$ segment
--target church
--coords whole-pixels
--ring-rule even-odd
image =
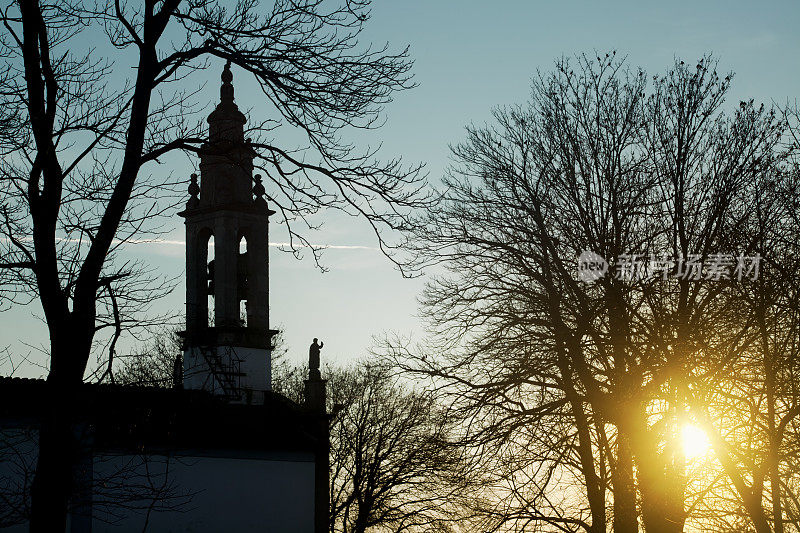
[[[253,176],[254,151],[244,137],[245,118],[235,103],[230,64],[223,69],[219,103],[208,118],[209,135],[200,152],[200,176],[191,175],[187,205],[181,213],[186,226],[186,318],[182,357],[176,359],[174,389],[161,389],[103,384],[85,384],[80,393],[78,422],[75,429],[82,443],[68,532],[116,532],[253,531],[321,533],[328,530],[329,442],[325,384],[319,372],[318,351],[306,382],[305,401],[300,405],[272,391],[271,355],[273,331],[269,325],[268,225],[270,214],[260,176]],[[37,425],[51,400],[44,380],[0,377],[0,490],[8,509],[0,511],[0,519],[16,523],[0,531],[27,531],[25,512],[37,450]]]

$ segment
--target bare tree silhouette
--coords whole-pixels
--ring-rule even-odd
[[[701,418],[695,398],[711,391],[708,381],[735,372],[741,333],[752,333],[754,315],[742,293],[769,290],[730,278],[712,280],[706,267],[714,254],[761,255],[762,265],[778,263],[788,272],[797,269],[789,247],[757,238],[769,221],[786,244],[800,241],[786,206],[797,205],[797,190],[784,144],[786,124],[775,110],[743,101],[731,115],[722,110],[732,76],[720,77],[710,56],[691,64],[678,60],[668,73],[652,78],[608,54],[558,60],[554,72],[536,76],[529,105],[494,110],[492,125],[467,127],[467,139],[453,148],[455,163],[444,183],[442,200],[420,220],[415,233],[419,265],[440,264],[447,272],[429,283],[423,301],[437,345],[418,351],[396,345],[394,359],[408,372],[427,377],[449,394],[468,424],[463,444],[483,451],[488,445],[503,468],[488,469],[505,504],[484,510],[498,526],[521,528],[536,522],[564,531],[637,531],[640,519],[647,531],[682,531],[687,517],[687,462],[681,442],[681,429],[692,417]],[[609,274],[590,284],[577,278],[577,257],[586,250],[616,262]],[[655,275],[624,274],[620,258],[675,259]],[[750,487],[743,487],[736,501],[758,528],[760,501],[754,504]],[[694,256],[701,268],[697,282],[687,272],[688,259]],[[708,421],[719,431],[720,418]],[[770,332],[773,343],[782,337]]]
[[[182,373],[182,340],[175,330],[161,328],[153,334],[151,340],[135,352],[121,357],[119,367],[114,373],[115,381],[120,384],[152,387],[169,388],[183,385],[178,381]]]
[[[703,424],[715,449],[721,471],[727,476],[728,486],[713,490],[719,498],[711,498],[706,504],[713,519],[725,507],[719,500],[734,500],[738,505],[728,505],[732,530],[745,519],[756,532],[779,532],[800,527],[800,507],[798,503],[798,476],[800,472],[797,456],[800,433],[800,399],[797,388],[798,362],[798,329],[800,325],[800,294],[797,277],[798,265],[798,193],[800,185],[797,162],[798,147],[796,108],[787,107],[783,114],[787,131],[785,148],[787,160],[783,175],[766,177],[768,182],[756,205],[756,225],[739,229],[746,240],[763,256],[765,267],[753,283],[737,287],[735,298],[739,320],[727,322],[722,335],[708,335],[706,371],[693,387],[692,410]]]
[[[347,367],[336,368],[329,365],[322,372],[327,381],[331,447],[330,456],[330,532],[362,533],[376,529],[390,529],[394,531],[451,531],[455,525],[469,519],[462,497],[469,482],[468,469],[462,449],[452,445],[450,438],[457,422],[430,392],[415,390],[402,384],[390,367],[382,363],[363,361]],[[284,376],[278,380],[278,391],[299,402],[303,401],[303,377],[309,373],[302,367],[286,367]]]

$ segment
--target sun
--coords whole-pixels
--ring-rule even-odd
[[[711,450],[711,444],[707,435],[703,430],[696,426],[691,424],[685,424],[681,430],[681,437],[684,453],[687,459],[694,459],[705,455]]]

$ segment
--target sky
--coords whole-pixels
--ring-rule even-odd
[[[800,94],[800,32],[795,31],[800,20],[799,2],[687,1],[656,2],[626,1],[584,2],[570,1],[376,0],[364,36],[364,42],[388,43],[396,50],[409,44],[417,88],[397,94],[386,110],[386,125],[371,133],[370,144],[381,144],[384,157],[402,156],[407,163],[424,162],[431,182],[437,182],[449,164],[449,146],[463,139],[465,125],[487,122],[493,107],[526,102],[532,77],[537,71],[548,72],[560,56],[616,50],[633,67],[640,66],[652,75],[666,71],[677,57],[691,62],[711,51],[719,60],[720,72],[736,72],[728,104],[751,98],[764,103],[794,101]],[[340,247],[328,249],[322,258],[328,272],[318,270],[308,255],[300,261],[273,248],[270,252],[270,306],[272,327],[283,328],[290,360],[303,361],[313,336],[325,342],[322,359],[339,363],[368,356],[374,337],[394,332],[419,338],[424,332],[418,317],[417,298],[426,278],[405,279],[376,248],[376,240],[362,220],[327,214],[324,229],[311,240]],[[46,329],[34,316],[42,314],[36,304],[4,311],[0,328],[0,348],[8,346],[18,360],[26,356],[33,362],[43,360],[30,346],[47,344]],[[183,247],[177,242],[137,246],[133,253],[167,275],[183,276]],[[256,88],[233,69],[237,104],[255,114],[260,101]],[[157,310],[182,310],[185,290],[182,280],[173,293],[155,306]],[[218,99],[218,71],[212,71],[204,90],[210,101]],[[46,370],[34,364],[24,364],[17,375],[41,376]],[[167,240],[182,241],[182,221],[175,215],[174,230]],[[270,241],[283,241],[278,228],[273,228]],[[0,374],[10,370],[0,363]]]

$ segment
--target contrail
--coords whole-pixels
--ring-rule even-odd
[[[372,250],[379,251],[379,248],[370,246],[360,245],[348,245],[326,244],[313,244],[309,245],[303,244],[295,244],[295,248],[306,248],[310,247],[326,249],[341,249],[364,250]],[[136,244],[153,244],[176,245],[185,246],[185,241],[181,240],[151,239],[153,240],[129,240],[125,242]],[[288,242],[268,242],[269,247],[286,248],[293,246]]]
[[[311,246],[316,248],[331,249],[347,249],[372,250],[379,251],[379,248],[375,247],[360,245],[344,245],[322,244],[313,244]],[[289,243],[281,243],[271,242],[267,244],[271,247],[289,247],[292,245]],[[295,247],[302,248],[310,247],[309,245],[295,245]]]
[[[114,239],[113,244],[148,244],[178,246],[185,246],[185,240],[153,239],[128,239],[126,240]],[[317,244],[295,244],[295,248],[307,248],[312,247],[322,249],[362,250],[368,250],[379,251],[380,249],[372,246],[358,245]],[[288,248],[292,246],[289,242],[268,242],[269,247],[284,248]],[[72,238],[57,238],[55,239],[60,242],[71,242],[75,243],[82,242],[78,239]],[[28,236],[17,239],[18,241],[31,242],[33,237]],[[11,242],[9,238],[0,236],[0,240],[7,243]],[[89,244],[84,239],[83,244]]]

